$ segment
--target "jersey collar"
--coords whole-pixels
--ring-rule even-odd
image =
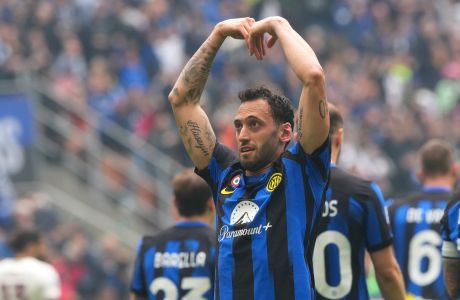
[[[180,222],[176,222],[175,226],[178,227],[205,227],[209,225],[205,222],[199,221],[178,221]]]
[[[429,187],[424,187],[423,190],[425,192],[430,192],[434,193],[439,192],[451,192],[451,189],[447,187],[443,186],[431,186]]]

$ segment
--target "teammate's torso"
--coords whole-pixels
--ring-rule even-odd
[[[146,294],[149,300],[164,299],[213,299],[213,289],[215,250],[214,244],[215,232],[200,222],[182,222],[154,237],[145,237],[139,250],[133,278],[132,289],[139,294]]]
[[[327,195],[327,200],[322,213],[319,233],[314,250],[314,271],[317,294],[317,299],[369,299],[365,278],[364,257],[366,247],[370,251],[378,250],[391,244],[392,240],[385,214],[385,207],[379,190],[375,184],[353,176],[338,168],[331,167],[331,178]]]
[[[430,189],[426,189],[421,192],[412,194],[407,197],[395,200],[390,206],[389,209],[394,239],[395,254],[403,274],[406,286],[406,290],[409,294],[430,299],[449,299],[444,284],[442,277],[442,270],[441,247],[442,243],[441,234],[441,226],[440,222],[449,198],[451,194],[447,189],[441,188],[434,188]]]

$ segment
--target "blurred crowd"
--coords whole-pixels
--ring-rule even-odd
[[[44,235],[47,246],[46,256],[42,258],[53,265],[61,278],[62,300],[92,299],[107,300],[123,300],[128,298],[128,284],[131,270],[131,266],[134,254],[122,244],[115,236],[108,234],[97,236],[88,229],[83,227],[79,221],[70,219],[54,209],[51,205],[46,194],[40,193],[32,193],[17,200],[14,207],[12,220],[7,224],[0,225],[0,259],[13,256],[8,246],[8,242],[13,232],[17,229],[31,229],[38,230]]]
[[[325,70],[329,100],[338,105],[346,117],[347,137],[341,161],[348,169],[379,182],[387,195],[402,192],[417,184],[412,175],[415,166],[414,150],[430,137],[443,137],[460,147],[460,44],[460,0],[332,0],[326,1],[192,0],[5,0],[0,3],[0,77],[7,78],[27,75],[48,78],[55,95],[72,108],[71,119],[73,128],[61,143],[69,151],[83,157],[88,146],[86,139],[88,110],[95,112],[98,120],[98,136],[105,147],[117,155],[129,159],[140,157],[137,146],[118,141],[105,131],[115,123],[145,141],[152,143],[186,165],[190,163],[180,142],[167,100],[167,95],[186,61],[202,43],[216,23],[227,18],[249,16],[259,19],[271,15],[283,15],[298,30],[316,51]],[[243,43],[229,40],[218,55],[205,91],[204,107],[211,115],[218,139],[234,146],[231,118],[237,104],[235,100],[238,91],[248,86],[260,83],[277,88],[296,102],[300,89],[298,81],[289,69],[279,48],[274,47],[262,63],[249,57]],[[135,159],[135,163],[142,164],[143,159]]]
[[[379,183],[388,197],[406,191],[417,185],[414,173],[416,167],[415,150],[431,137],[444,137],[460,150],[460,0],[314,0],[308,1],[286,0],[4,0],[0,3],[0,79],[28,78],[44,80],[65,110],[45,96],[40,100],[52,110],[61,111],[70,123],[65,136],[57,135],[52,128],[45,128],[46,133],[68,152],[84,160],[91,145],[89,136],[96,135],[107,151],[101,169],[106,175],[114,200],[119,201],[123,196],[122,187],[126,184],[129,164],[134,163],[148,171],[141,141],[152,144],[186,166],[191,164],[180,141],[167,99],[167,95],[188,58],[196,51],[217,22],[227,18],[251,16],[257,19],[272,15],[283,15],[302,34],[316,52],[326,73],[328,99],[339,107],[345,117],[347,132],[340,162],[345,168]],[[116,239],[109,235],[100,239],[95,247],[90,234],[72,222],[61,223],[57,214],[49,208],[40,196],[34,195],[19,200],[15,208],[15,226],[37,226],[45,232],[50,245],[52,262],[60,272],[66,299],[116,299],[115,295],[125,296],[128,281],[126,257]],[[210,116],[219,140],[228,145],[235,146],[232,118],[238,104],[237,92],[249,86],[263,84],[277,89],[296,102],[301,88],[297,79],[287,66],[280,48],[274,46],[262,63],[250,57],[241,41],[227,41],[216,58],[202,101]],[[134,188],[147,204],[154,204],[157,197],[149,187],[152,182],[140,180]],[[138,139],[114,138],[114,124],[132,133]],[[97,117],[96,129],[89,125],[91,114]],[[8,249],[0,243],[1,256],[8,256]],[[59,153],[50,153],[51,159],[58,159]]]

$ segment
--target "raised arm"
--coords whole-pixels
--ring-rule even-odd
[[[255,22],[252,18],[229,19],[216,25],[207,39],[188,62],[182,71],[180,75],[168,97],[172,107],[182,140],[189,155],[195,166],[199,169],[205,168],[209,162],[216,143],[216,138],[208,118],[199,103],[205,85],[215,56],[226,37],[230,36],[237,39],[244,39],[248,42],[250,26]]]
[[[252,26],[249,45],[254,53],[258,55],[252,48],[260,48],[260,38],[265,32],[272,36],[268,41],[268,48],[272,47],[278,39],[289,64],[303,85],[299,103],[299,112],[298,136],[302,147],[306,153],[311,153],[315,150],[326,140],[329,130],[329,120],[326,95],[325,90],[325,79],[323,70],[313,50],[307,43],[290,25],[284,18],[278,17],[270,17],[257,22]]]

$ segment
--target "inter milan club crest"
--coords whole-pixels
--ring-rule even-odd
[[[280,173],[275,173],[271,175],[270,179],[269,179],[267,184],[266,189],[268,192],[273,192],[278,185],[279,185],[282,180],[282,174]]]
[[[221,194],[226,195],[234,193],[235,189],[238,187],[239,187],[241,179],[241,174],[238,174],[232,178],[230,182],[230,186],[228,186],[224,188],[221,190]]]

